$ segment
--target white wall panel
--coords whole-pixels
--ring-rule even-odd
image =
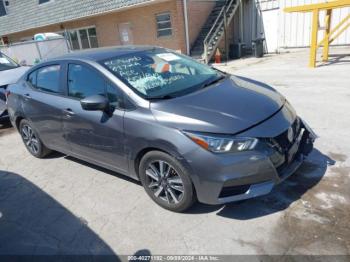
[[[279,30],[279,47],[304,47],[310,45],[310,39],[311,29],[312,15],[309,13],[287,13],[283,12],[283,8],[286,7],[325,2],[327,2],[323,0],[280,0],[279,7],[280,5]],[[341,9],[336,9],[333,11],[332,24],[332,28],[350,13],[350,8],[343,8]],[[337,40],[333,42],[333,45],[339,45],[350,44],[350,29],[347,29]],[[320,25],[323,26],[324,24],[324,12],[320,12]],[[319,35],[319,40],[323,39],[324,32],[320,30]]]
[[[279,48],[286,47],[290,48],[299,47],[307,47],[310,45],[310,41],[312,21],[312,13],[286,13],[282,10],[286,7],[303,5],[326,2],[326,0],[255,0],[257,7],[257,37],[264,35],[266,39],[266,44],[269,52],[275,52]],[[350,13],[350,7],[346,8],[336,9],[333,10],[332,22],[331,26],[333,27],[337,24]],[[349,28],[339,36],[332,44],[335,45],[343,45],[350,44],[350,28]],[[320,26],[324,26],[325,11],[321,11],[319,20]],[[319,41],[323,38],[325,32],[320,29],[318,37]],[[245,1],[249,3],[254,1]],[[247,23],[245,28],[247,31]]]

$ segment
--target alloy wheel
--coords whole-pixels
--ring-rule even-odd
[[[38,138],[36,136],[33,131],[31,127],[27,125],[23,125],[21,130],[21,134],[24,141],[24,142],[29,150],[34,154],[38,154],[39,150],[40,147]]]
[[[147,182],[147,186],[149,187],[156,197],[170,204],[177,204],[181,201],[184,196],[184,186],[183,182],[181,178],[175,169],[168,163],[164,161],[159,160],[153,162],[149,164],[146,170]]]

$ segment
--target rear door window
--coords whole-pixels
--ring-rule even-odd
[[[57,94],[60,93],[60,66],[58,65],[49,65],[51,66],[46,66],[41,68],[37,70],[37,74],[32,76],[30,74],[28,80],[33,86],[39,90],[43,91]],[[34,86],[32,82],[37,82]],[[36,77],[36,81],[35,80]]]

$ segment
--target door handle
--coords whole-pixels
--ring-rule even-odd
[[[68,108],[64,110],[63,111],[67,117],[70,117],[75,115],[75,114],[72,109]]]
[[[27,100],[31,99],[31,97],[29,93],[25,93],[27,94],[24,94],[24,98]]]

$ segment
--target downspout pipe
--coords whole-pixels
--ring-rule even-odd
[[[239,29],[240,37],[240,43],[244,43],[244,27],[243,10],[243,1],[241,0],[239,0],[239,17],[240,23],[239,21],[240,27],[240,31]]]
[[[183,0],[184,17],[185,30],[185,34],[186,50],[186,54],[189,55],[190,55],[190,48],[189,37],[188,22],[187,5],[187,0]]]

